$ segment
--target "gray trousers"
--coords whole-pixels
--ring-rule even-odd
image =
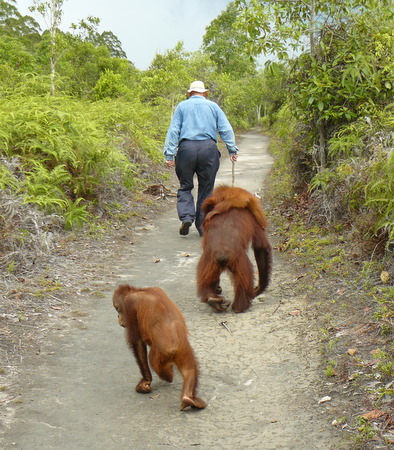
[[[201,206],[203,202],[213,191],[216,175],[219,168],[220,153],[214,140],[209,139],[200,141],[184,140],[179,144],[177,155],[175,159],[176,165],[175,169],[180,185],[177,195],[177,210],[179,219],[183,222],[187,221],[193,222],[201,235],[202,229],[203,215],[201,210]],[[196,174],[198,182],[198,192],[196,205],[191,191],[194,187],[194,174]]]

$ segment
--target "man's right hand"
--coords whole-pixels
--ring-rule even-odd
[[[174,167],[175,165],[175,161],[173,160],[166,160],[165,162],[168,168],[169,167]]]

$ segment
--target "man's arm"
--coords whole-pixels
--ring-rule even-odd
[[[226,116],[224,112],[223,112],[218,105],[217,110],[217,126],[219,134],[221,138],[224,142],[231,157],[233,155],[237,155],[238,149],[235,142],[235,135],[233,129]]]
[[[163,152],[167,161],[173,161],[178,149],[180,131],[181,127],[181,114],[179,104],[174,113],[174,115],[168,130],[167,133],[164,146],[164,150]]]

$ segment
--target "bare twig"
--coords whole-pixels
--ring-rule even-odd
[[[228,326],[226,321],[224,321],[220,323],[230,334],[231,332],[231,331]]]
[[[278,305],[271,315],[274,315],[279,308],[283,303],[282,300],[281,302],[280,300]]]

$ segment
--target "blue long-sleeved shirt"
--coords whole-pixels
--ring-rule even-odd
[[[199,140],[212,139],[217,141],[217,131],[226,145],[227,149],[230,154],[235,154],[239,150],[236,146],[234,133],[230,123],[222,110],[216,103],[201,96],[195,95],[179,103],[175,110],[174,115],[167,133],[164,148],[164,155],[167,160],[172,160],[176,155],[180,141],[184,139],[193,140]]]

